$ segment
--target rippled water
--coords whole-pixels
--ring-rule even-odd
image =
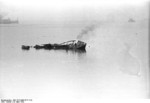
[[[112,98],[148,98],[148,83],[148,39],[148,27],[145,22],[145,24],[131,23],[127,23],[117,24],[111,23],[113,24],[108,24],[102,25],[95,30],[91,32],[81,40],[87,42],[86,52],[79,51],[53,50],[36,50],[32,48],[28,51],[21,50],[21,45],[31,45],[47,43],[60,43],[69,40],[76,39],[77,36],[84,27],[75,25],[71,26],[56,26],[47,24],[37,25],[25,25],[21,24],[17,25],[0,25],[0,98],[24,98],[33,99],[37,103],[41,101],[54,100],[59,98],[62,99],[91,99]],[[141,25],[145,25],[142,28]]]

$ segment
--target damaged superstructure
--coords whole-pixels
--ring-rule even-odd
[[[67,49],[77,50],[75,49],[81,50],[85,50],[86,46],[86,43],[79,40],[72,40],[58,44],[49,44],[51,43],[45,44],[32,46],[28,46],[22,45],[22,49],[27,50],[31,49],[29,48],[42,49],[49,49],[47,50],[54,49],[64,49],[69,50]]]

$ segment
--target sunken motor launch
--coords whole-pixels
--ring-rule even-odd
[[[86,46],[86,43],[78,40],[72,40],[58,44],[49,44],[51,43],[45,44],[32,46],[28,46],[22,45],[22,49],[27,50],[28,50],[32,47],[36,49],[70,49],[74,50],[78,49],[81,50],[85,50]]]

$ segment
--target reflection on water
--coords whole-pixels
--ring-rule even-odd
[[[43,47],[43,50],[48,51],[52,51],[59,52],[57,51],[61,52],[65,52],[67,54],[71,54],[76,55],[76,53],[79,57],[80,56],[86,53],[86,50],[84,49],[44,49]],[[21,49],[24,51],[29,51],[29,49]],[[40,51],[42,49],[35,49],[36,51]]]
[[[86,50],[82,49],[84,50],[77,49],[73,50],[73,49],[69,50],[66,50],[67,53],[70,52],[73,54],[77,54],[75,53],[81,54],[86,53]]]
[[[67,55],[68,54],[77,55],[79,57],[85,56],[86,52],[86,50],[82,50],[77,49],[73,50],[66,50]]]

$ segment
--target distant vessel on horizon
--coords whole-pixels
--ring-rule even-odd
[[[131,18],[127,21],[130,22],[135,22],[135,20]]]
[[[4,19],[0,16],[0,24],[18,24],[19,23],[18,19],[16,20],[11,20],[10,18]]]

